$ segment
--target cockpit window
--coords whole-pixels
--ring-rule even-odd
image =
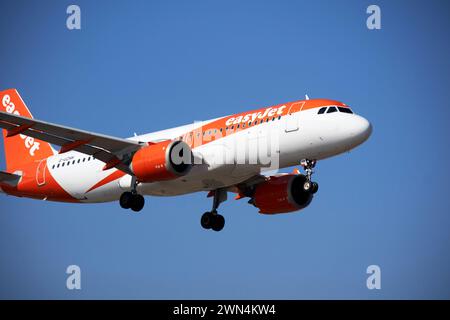
[[[338,107],[338,110],[341,112],[346,113],[353,114],[352,110],[350,108]]]
[[[325,112],[327,108],[328,107],[323,107],[319,109],[318,114],[322,114],[325,113]]]
[[[336,107],[332,106],[333,107],[329,107],[327,113],[330,113],[337,112],[337,111]]]
[[[335,106],[324,106],[319,109],[318,114],[330,113],[339,112],[350,114],[353,114],[353,112],[349,107]]]

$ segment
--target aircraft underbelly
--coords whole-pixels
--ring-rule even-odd
[[[190,175],[173,180],[167,181],[140,184],[137,191],[147,195],[164,196],[170,196],[184,194],[201,191],[213,190],[218,188],[231,186],[246,180],[255,175],[256,167],[254,170],[248,171],[247,174],[240,173],[239,177],[231,174],[236,167],[230,165],[211,171],[204,175]]]

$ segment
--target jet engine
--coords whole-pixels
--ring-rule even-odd
[[[169,180],[175,179],[188,173],[192,166],[192,152],[190,147],[185,142],[176,140],[173,141],[169,140],[162,142],[151,144],[137,151],[134,155],[131,161],[130,168],[135,175],[138,181],[143,182],[151,182]]]
[[[285,174],[287,175],[273,176],[266,181],[256,186],[251,202],[256,207],[260,210],[259,212],[263,214],[271,214],[286,213],[303,209],[309,205],[313,198],[313,192],[304,190],[303,186],[307,180],[306,176],[299,174]]]

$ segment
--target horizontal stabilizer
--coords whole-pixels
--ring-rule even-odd
[[[12,186],[17,186],[18,183],[21,177],[20,175],[9,173],[2,171],[0,171],[0,183],[3,183]]]

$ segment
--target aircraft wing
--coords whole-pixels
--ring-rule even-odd
[[[131,156],[134,152],[141,148],[143,143],[136,141],[104,135],[46,122],[0,111],[0,127],[7,130],[7,136],[12,136],[20,134],[38,139],[56,145],[61,146],[60,153],[62,153],[73,150],[92,156],[97,159],[106,163],[105,169],[114,167],[127,173],[132,174],[125,162],[131,158]]]
[[[21,177],[22,176],[10,173],[9,173],[2,171],[0,171],[0,183],[4,183],[12,186],[16,186],[18,183]]]

